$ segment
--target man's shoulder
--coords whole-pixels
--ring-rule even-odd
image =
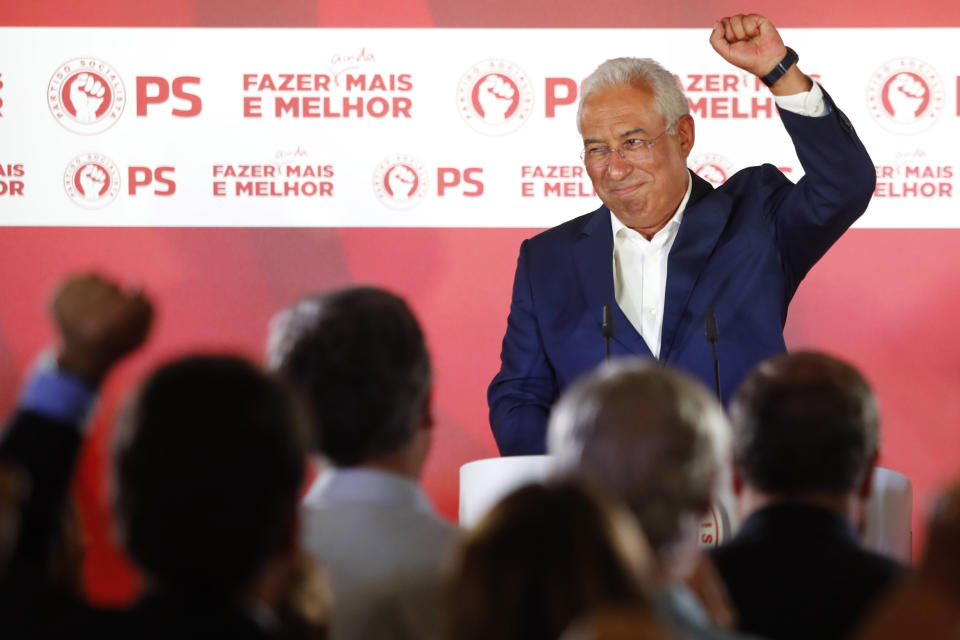
[[[602,222],[603,215],[610,216],[606,207],[602,206],[597,209],[550,228],[532,237],[526,241],[530,248],[541,249],[568,243],[578,239],[587,229],[592,229]],[[612,229],[608,223],[607,228]]]
[[[755,190],[759,183],[772,183],[785,184],[790,182],[789,178],[777,167],[769,163],[764,163],[759,165],[752,165],[739,170],[725,180],[725,182],[716,187],[715,194],[729,194],[746,189]]]

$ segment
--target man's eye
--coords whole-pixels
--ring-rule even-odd
[[[586,154],[590,156],[597,157],[605,156],[610,153],[609,147],[601,147],[588,147],[586,150]]]
[[[642,139],[631,138],[633,139],[626,139],[621,146],[622,150],[628,151],[638,149],[646,145],[646,141]]]

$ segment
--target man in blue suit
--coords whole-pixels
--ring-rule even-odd
[[[547,418],[553,401],[568,384],[603,360],[602,307],[609,303],[613,313],[612,355],[641,354],[685,370],[714,386],[712,350],[704,335],[705,313],[712,309],[722,330],[718,345],[721,391],[727,398],[757,362],[786,350],[782,332],[789,303],[804,275],[866,208],[876,183],[873,164],[848,120],[823,91],[797,68],[797,54],[785,46],[774,26],[760,15],[738,15],[718,21],[709,39],[722,58],[762,79],[770,87],[806,175],[795,185],[771,164],[742,170],[717,189],[688,170],[685,162],[694,144],[695,130],[688,103],[672,75],[651,59],[621,58],[605,62],[582,83],[578,123],[584,142],[584,164],[604,207],[528,239],[521,246],[500,370],[488,389],[492,429],[502,455],[543,453]]]

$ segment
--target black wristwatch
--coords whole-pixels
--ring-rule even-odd
[[[760,79],[767,87],[771,87],[788,71],[790,67],[797,63],[799,58],[797,53],[791,47],[786,47],[787,53],[777,66],[770,72]]]

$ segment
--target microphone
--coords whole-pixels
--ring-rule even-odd
[[[610,359],[610,340],[613,336],[613,317],[611,303],[605,303],[602,308],[602,319],[601,328],[605,343],[605,357],[608,362]]]
[[[712,308],[707,308],[705,314],[705,331],[706,339],[711,346],[713,359],[716,394],[719,402],[722,404],[722,398],[719,373],[719,366],[717,352],[717,344],[719,336],[718,324]]]

